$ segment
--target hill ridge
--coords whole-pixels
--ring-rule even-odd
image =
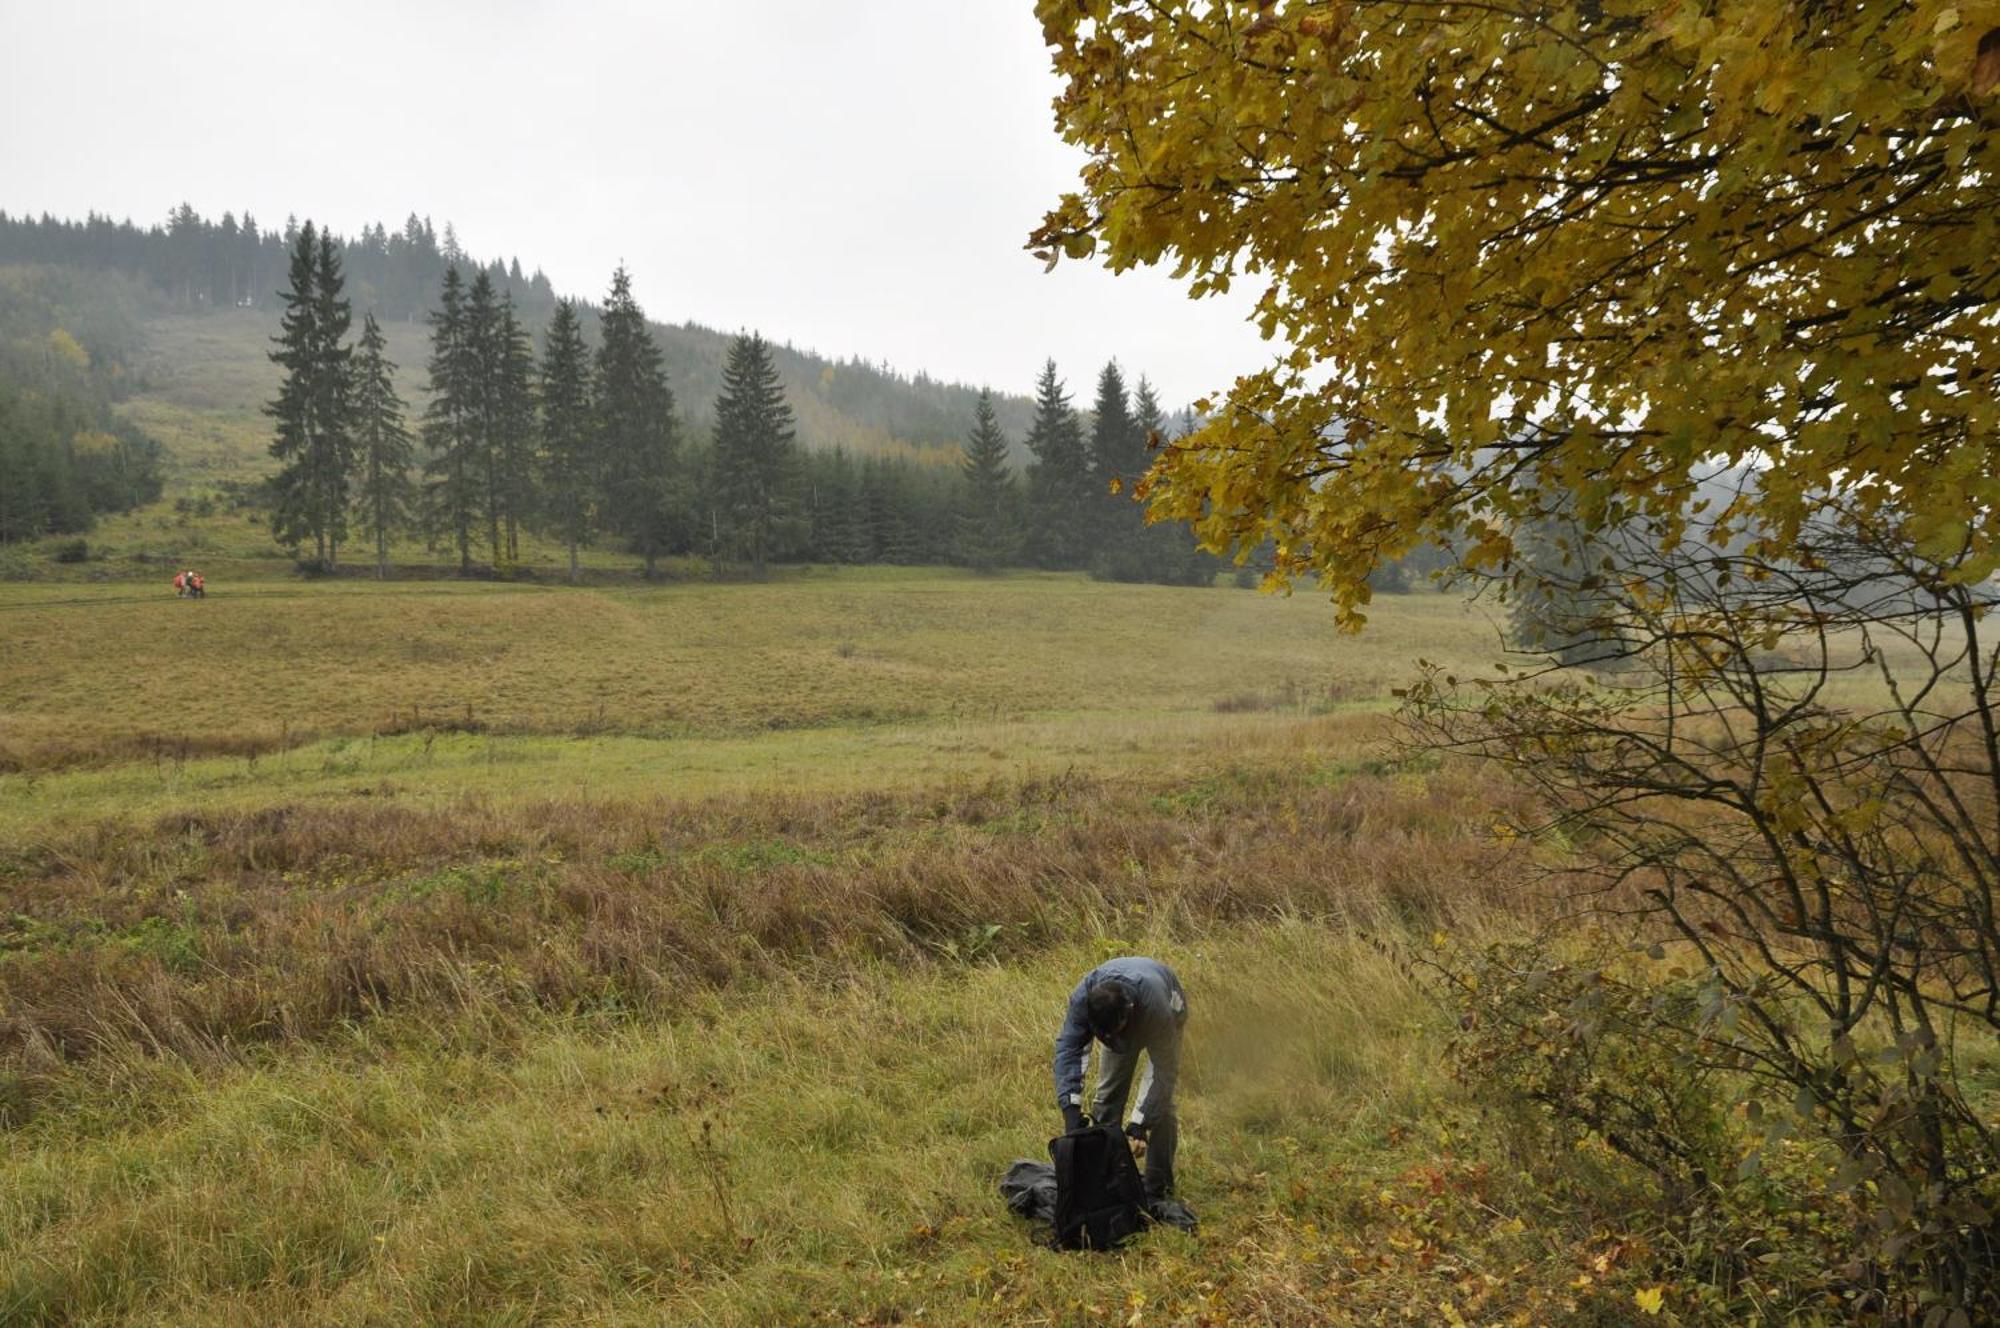
[[[167,224],[143,228],[93,211],[81,221],[0,211],[0,266],[28,265],[125,274],[148,287],[152,306],[131,311],[137,321],[155,325],[166,318],[259,313],[274,332],[288,238],[297,232],[292,218],[284,230],[265,229],[248,214],[209,221],[185,203],[171,211]],[[906,374],[856,355],[844,359],[798,347],[778,333],[768,335],[806,447],[842,447],[862,455],[904,454],[935,461],[950,460],[971,428],[978,387],[934,378],[922,370]],[[485,272],[514,299],[523,321],[537,338],[559,295],[540,269],[526,276],[519,258],[479,260],[463,251],[449,222],[440,236],[428,219],[412,213],[398,232],[376,222],[356,237],[337,236],[355,312],[374,312],[386,323],[421,325],[447,264]],[[708,429],[730,333],[698,323],[650,317],[685,426],[696,432]],[[1019,462],[1033,405],[1025,393],[994,392],[999,417]],[[408,398],[421,399],[422,362],[408,357],[408,338],[400,338],[406,348],[398,386]],[[587,328],[594,329],[598,304],[588,297],[576,296]],[[1036,366],[1024,363],[1022,379],[1028,382]],[[253,350],[260,357],[266,347],[258,337]]]

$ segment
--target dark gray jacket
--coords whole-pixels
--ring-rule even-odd
[[[1139,1119],[1158,1119],[1170,1110],[1177,1072],[1181,1030],[1188,1016],[1185,995],[1175,974],[1161,961],[1137,956],[1111,959],[1086,975],[1070,995],[1065,1020],[1055,1042],[1053,1072],[1058,1107],[1083,1105],[1082,1088],[1085,1063],[1093,1036],[1087,1020],[1087,997],[1092,988],[1104,981],[1120,982],[1132,992],[1134,1004],[1132,1020],[1121,1036],[1104,1041],[1111,1050],[1125,1055],[1143,1048],[1150,1056],[1153,1069],[1150,1090],[1139,1108]]]

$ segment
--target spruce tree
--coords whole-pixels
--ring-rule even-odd
[[[610,294],[601,317],[594,386],[598,452],[603,466],[605,507],[611,528],[621,534],[643,558],[646,578],[657,575],[657,559],[680,539],[684,505],[680,477],[676,469],[678,437],[674,400],[668,385],[661,356],[631,291],[630,276],[622,265],[614,273]]]
[[[487,522],[491,563],[497,568],[503,561],[502,526],[508,505],[502,491],[500,438],[503,409],[502,369],[504,328],[500,301],[489,273],[479,269],[469,285],[463,307],[464,368],[468,398],[467,422],[472,434],[470,444],[484,490],[481,507]]]
[[[1183,585],[1212,584],[1217,560],[1200,549],[1186,525],[1173,521],[1147,525],[1143,503],[1137,501],[1139,484],[1150,467],[1152,449],[1164,438],[1165,416],[1149,383],[1141,376],[1124,432],[1101,428],[1108,402],[1100,401],[1099,429],[1094,433],[1094,465],[1106,485],[1109,510],[1106,540],[1092,566],[1093,574],[1101,579]],[[1118,492],[1108,492],[1115,482]]]
[[[1010,562],[1017,552],[1019,540],[1014,483],[1007,466],[1008,443],[997,422],[990,389],[982,388],[975,405],[975,425],[966,445],[962,469],[964,481],[963,506],[956,523],[954,546],[957,560],[979,571],[992,571]]]
[[[916,560],[915,533],[912,528],[909,495],[898,467],[882,457],[872,457],[864,464],[863,485],[868,523],[877,560],[893,564],[908,564]]]
[[[326,534],[325,564],[330,571],[337,565],[338,545],[346,538],[354,457],[354,390],[351,346],[345,341],[351,326],[351,306],[344,293],[344,279],[339,249],[330,230],[321,228],[317,247],[314,295],[319,342],[318,415],[320,423],[321,461],[316,505]]]
[[[734,533],[736,545],[750,550],[755,575],[761,578],[780,523],[790,513],[796,454],[794,416],[784,397],[768,344],[758,335],[739,336],[731,343],[724,369],[724,386],[715,408],[715,450],[724,514]]]
[[[1100,375],[1092,422],[1090,458],[1092,476],[1100,492],[1109,493],[1114,484],[1127,492],[1147,466],[1144,435],[1132,411],[1121,370],[1115,360],[1106,364]]]
[[[564,542],[569,554],[570,581],[579,578],[578,549],[588,538],[598,503],[599,470],[589,379],[589,356],[573,302],[565,300],[558,303],[546,333],[540,370],[541,392],[539,471],[543,515],[549,530]]]
[[[804,500],[808,524],[808,558],[814,562],[836,563],[841,561],[842,528],[849,501],[848,484],[843,473],[845,456],[838,448],[808,455],[805,460]]]
[[[404,405],[393,387],[394,364],[385,358],[385,340],[373,313],[365,315],[363,332],[354,361],[356,451],[360,479],[357,514],[362,534],[376,543],[379,579],[387,576],[390,537],[409,523],[416,496],[410,473],[413,460],[412,442],[403,420]]]
[[[1183,522],[1165,521],[1145,525],[1149,561],[1157,568],[1153,579],[1181,585],[1212,585],[1218,564],[1216,557],[1200,547],[1191,529]],[[1134,394],[1134,418],[1140,444],[1138,457],[1140,478],[1150,469],[1154,454],[1168,439],[1169,423],[1150,383],[1142,374]]]
[[[1036,414],[1025,442],[1035,459],[1028,470],[1027,554],[1036,565],[1054,570],[1082,567],[1089,542],[1090,485],[1089,462],[1079,421],[1059,378],[1054,360],[1050,359],[1038,380]]]
[[[1090,453],[1091,487],[1091,564],[1095,575],[1131,581],[1143,578],[1144,552],[1141,548],[1143,516],[1132,499],[1131,489],[1145,465],[1144,442],[1130,408],[1122,374],[1115,360],[1107,363],[1100,375],[1092,422]]]
[[[519,529],[532,518],[535,499],[533,472],[536,428],[533,350],[525,330],[516,317],[511,294],[503,300],[496,342],[494,373],[495,402],[492,453],[497,476],[495,495],[502,514],[505,559],[510,565],[519,562]]]
[[[338,543],[345,537],[352,452],[352,393],[350,348],[341,344],[351,322],[339,260],[331,235],[317,231],[309,220],[297,233],[291,254],[280,334],[270,358],[285,370],[278,396],[263,409],[276,420],[276,434],[270,450],[281,466],[273,482],[276,496],[272,531],[279,542],[296,550],[309,540],[315,548],[315,567],[330,571],[336,564]]]
[[[277,397],[263,408],[275,421],[276,433],[269,452],[280,466],[271,483],[274,497],[271,528],[275,540],[293,549],[314,534],[311,516],[312,475],[316,445],[315,402],[316,310],[313,295],[315,276],[315,233],[310,222],[304,229],[295,231],[289,262],[287,288],[279,293],[283,302],[279,334],[269,358],[284,371]],[[324,533],[316,540],[318,562],[324,564]]]
[[[854,564],[869,562],[874,558],[874,546],[868,518],[867,497],[858,468],[845,449],[837,447],[819,458],[824,477],[824,493],[821,500],[826,528],[825,555],[829,561]]]
[[[427,523],[433,534],[449,534],[458,549],[461,575],[472,572],[470,552],[474,529],[482,514],[482,461],[477,428],[478,398],[476,361],[467,343],[464,286],[456,266],[446,267],[438,309],[431,313],[432,351],[428,366],[430,396],[421,433],[427,449],[425,499]]]
[[[1142,374],[1134,392],[1133,409],[1133,420],[1137,433],[1138,450],[1135,457],[1140,473],[1150,468],[1153,453],[1166,441],[1167,423],[1165,413],[1149,380]]]

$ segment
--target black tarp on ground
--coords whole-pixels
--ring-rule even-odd
[[[1018,1217],[1044,1224],[1052,1222],[1057,1198],[1057,1189],[1053,1165],[1048,1163],[1019,1158],[1010,1166],[1001,1181],[999,1188],[1009,1207]]]

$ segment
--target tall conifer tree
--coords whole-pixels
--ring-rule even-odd
[[[1055,362],[1050,358],[1037,382],[1036,413],[1025,443],[1035,458],[1028,471],[1027,553],[1034,564],[1047,568],[1077,568],[1083,566],[1089,542],[1090,466],[1080,423],[1060,380]]]
[[[862,468],[862,484],[874,555],[877,560],[894,564],[907,564],[916,560],[916,544],[906,486],[899,468],[880,456],[867,459]]]
[[[682,488],[676,469],[678,439],[674,400],[664,372],[662,357],[631,290],[630,276],[622,265],[614,273],[611,291],[602,315],[593,389],[598,451],[603,466],[605,504],[611,527],[626,538],[644,559],[646,577],[657,575],[657,560],[681,536]]]
[[[1144,429],[1136,418],[1128,398],[1123,375],[1115,360],[1106,364],[1100,375],[1091,431],[1091,460],[1092,476],[1102,492],[1109,492],[1114,483],[1127,494],[1149,465]]]
[[[373,313],[365,315],[363,332],[354,361],[356,451],[360,480],[357,509],[361,532],[376,545],[379,578],[386,578],[391,535],[409,524],[416,493],[409,473],[414,459],[411,440],[403,419],[404,405],[393,387],[394,364],[385,357],[385,340]]]
[[[472,572],[470,552],[474,529],[482,514],[482,463],[477,426],[477,366],[467,338],[464,286],[456,265],[445,270],[438,309],[431,314],[432,350],[428,366],[430,398],[421,432],[427,449],[425,499],[427,523],[433,534],[449,534],[458,549],[461,575]]]
[[[352,393],[350,348],[341,343],[351,321],[338,254],[330,234],[318,232],[309,220],[297,233],[292,250],[280,334],[270,358],[285,370],[277,398],[264,409],[277,423],[271,453],[279,462],[273,532],[278,541],[296,549],[310,540],[315,550],[315,565],[330,571],[336,564],[338,544],[345,537],[352,452]]]
[[[549,529],[564,542],[569,554],[570,580],[575,583],[579,574],[578,548],[587,540],[598,505],[599,462],[592,416],[588,352],[573,302],[565,300],[558,303],[546,333],[541,367],[539,477],[542,494],[542,513]]]
[[[330,230],[321,228],[316,253],[314,295],[319,343],[318,405],[322,459],[316,505],[326,534],[325,564],[330,571],[337,565],[338,545],[346,539],[354,457],[354,388],[351,345],[345,342],[351,327],[351,305],[345,295],[340,250]]]
[[[279,293],[283,303],[277,347],[268,357],[284,371],[277,396],[263,410],[275,420],[276,435],[269,450],[281,467],[272,481],[275,498],[271,529],[278,542],[295,548],[312,534],[310,508],[316,430],[313,381],[316,349],[314,286],[315,276],[315,233],[310,223],[295,234],[289,261],[287,288]],[[324,561],[323,534],[318,541],[318,557]]]
[[[791,511],[795,476],[796,446],[793,412],[786,401],[768,345],[759,335],[739,336],[731,343],[724,369],[724,385],[715,410],[715,453],[725,513],[735,532],[737,544],[750,550],[755,574],[762,578],[779,524]]]
[[[503,561],[502,524],[508,507],[503,493],[500,439],[503,410],[502,366],[504,333],[501,304],[489,272],[481,268],[469,284],[463,306],[463,336],[465,385],[468,397],[467,423],[471,432],[470,446],[484,490],[481,507],[487,523],[491,563],[497,567]]]
[[[982,389],[975,404],[975,426],[967,441],[962,469],[964,480],[963,509],[957,519],[954,546],[959,561],[980,571],[991,571],[1011,561],[1018,551],[1018,522],[1013,479],[1007,467],[1008,442],[998,425],[990,389]]]
[[[843,448],[838,447],[811,455],[810,461],[815,474],[814,541],[818,555],[833,563],[860,563],[870,561],[874,552],[865,490],[854,459]]]
[[[504,555],[509,564],[519,562],[519,531],[532,517],[535,503],[534,460],[536,426],[533,350],[525,330],[518,321],[510,294],[503,301],[495,346],[496,362],[494,368],[495,405],[492,449],[497,477],[495,493],[502,514]]]
[[[1133,405],[1133,418],[1137,431],[1138,449],[1137,458],[1141,473],[1150,467],[1153,454],[1166,440],[1167,423],[1164,411],[1149,380],[1142,375],[1134,392]]]
[[[1217,566],[1214,558],[1200,549],[1186,525],[1178,522],[1146,523],[1144,506],[1136,500],[1139,483],[1150,468],[1152,449],[1164,436],[1165,418],[1150,384],[1141,377],[1124,430],[1102,428],[1105,417],[1114,415],[1100,390],[1100,415],[1094,437],[1094,465],[1106,486],[1108,508],[1103,545],[1092,565],[1093,574],[1101,579],[1192,585],[1211,584]],[[1108,493],[1115,480],[1118,493]]]
[[[1101,371],[1091,427],[1091,521],[1094,547],[1091,565],[1094,576],[1125,581],[1153,579],[1149,569],[1158,542],[1147,539],[1143,511],[1133,499],[1133,487],[1147,467],[1144,432],[1131,411],[1120,367],[1112,360]]]

